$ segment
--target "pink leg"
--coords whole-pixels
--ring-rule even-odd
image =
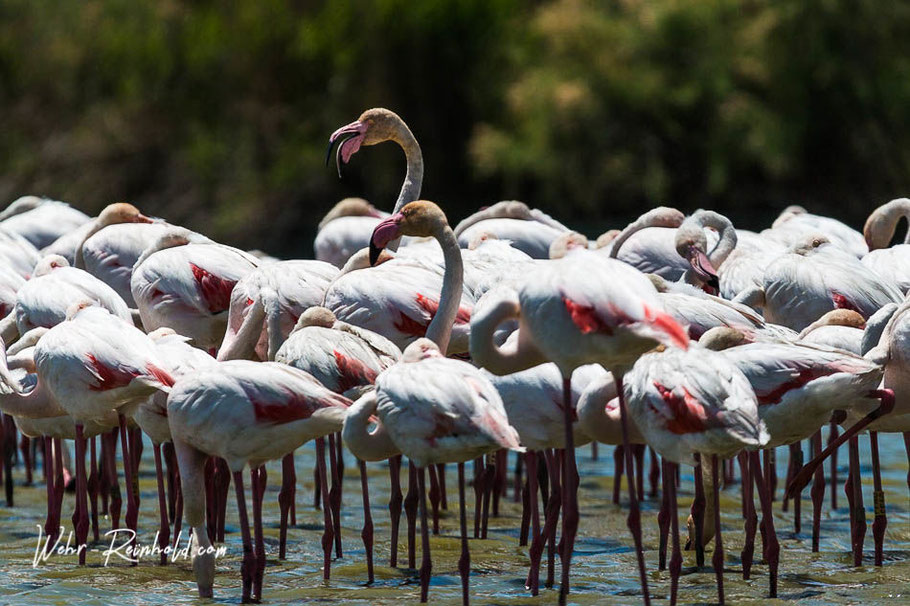
[[[744,511],[745,525],[745,535],[744,546],[740,556],[743,566],[743,580],[749,580],[754,553],[755,538],[757,527],[757,518],[754,506],[753,482],[749,462],[749,453],[741,452],[738,456],[742,479],[742,497],[745,507]]]
[[[812,552],[819,552],[820,534],[820,523],[821,511],[824,499],[825,486],[824,469],[820,464],[816,470],[811,491],[811,496],[813,507]],[[810,441],[813,457],[821,453],[821,446],[822,442],[821,429],[812,436]]]
[[[402,508],[402,493],[400,483],[401,455],[397,455],[389,459],[389,467],[391,492],[389,504],[390,520],[390,567],[394,568],[397,567],[399,531]]]
[[[545,518],[545,524],[543,533],[547,540],[548,552],[547,577],[545,585],[548,589],[553,586],[555,573],[556,533],[559,517],[561,498],[561,486],[559,458],[554,450],[547,450],[546,455],[548,474],[550,481],[550,491]]]
[[[437,478],[439,483],[440,497],[440,506],[443,511],[448,511],[447,502],[446,479],[446,464],[436,464],[437,474]]]
[[[517,456],[514,471],[513,498],[514,503],[522,502],[524,498],[523,494],[528,484],[522,479],[523,475],[524,459],[522,456]]]
[[[887,522],[885,506],[885,496],[882,487],[878,443],[878,433],[873,430],[870,434],[874,488],[874,520],[872,526],[875,554],[875,566],[883,566],[883,544],[885,531],[887,526]]]
[[[61,530],[60,526],[62,514],[62,507],[65,489],[63,470],[63,465],[62,450],[64,446],[63,440],[59,438],[54,438],[54,459],[55,477],[54,482],[55,490],[55,538],[60,535]]]
[[[279,559],[283,560],[286,559],[287,535],[288,529],[288,517],[291,504],[294,498],[296,481],[296,475],[294,467],[294,453],[290,452],[282,458],[282,485],[278,497],[280,512],[280,518]]]
[[[182,488],[178,474],[176,479],[175,488],[176,492],[175,501],[174,534],[174,544],[175,548],[179,545],[183,513],[183,497]]]
[[[670,512],[672,551],[669,566],[669,571],[671,576],[670,605],[675,606],[677,601],[678,583],[681,572],[682,562],[682,557],[679,538],[678,515],[676,484],[675,480],[677,464],[673,463],[667,463],[666,473],[670,477],[667,482],[670,494]]]
[[[624,466],[624,453],[622,444],[615,447],[613,455],[614,457],[614,472],[613,495],[612,502],[617,505],[620,505],[621,483]]]
[[[325,459],[325,438],[316,438],[316,455],[319,474],[320,490],[322,498],[323,514],[325,527],[322,542],[324,553],[324,579],[328,580],[330,577],[331,565],[331,556],[334,531],[329,500],[327,473]]]
[[[47,502],[47,513],[44,531],[51,545],[53,542],[53,538],[58,530],[59,524],[55,524],[55,502],[53,460],[53,456],[52,451],[53,447],[52,438],[45,436],[42,441],[44,449],[43,464],[45,475]]]
[[[88,517],[87,488],[85,462],[86,441],[84,437],[82,423],[77,423],[75,427],[76,433],[76,450],[75,455],[76,477],[76,506],[73,518],[76,546],[84,546],[87,540],[89,523]],[[86,558],[86,549],[79,549],[79,564],[84,566]]]
[[[639,502],[644,501],[644,474],[643,470],[644,464],[644,459],[645,445],[639,444],[633,445],[633,453],[635,462],[636,474],[635,478],[636,482],[637,494]]]
[[[831,452],[830,463],[831,489],[831,509],[836,511],[837,507],[838,478],[837,459],[837,450],[836,448]],[[829,445],[838,438],[838,423],[832,420],[829,425]],[[821,454],[813,452],[813,460]]]
[[[528,506],[531,537],[531,545],[529,552],[531,562],[526,584],[526,588],[530,589],[532,597],[538,595],[539,589],[539,571],[544,539],[540,532],[540,526],[537,495],[537,483],[538,479],[537,466],[537,452],[530,451],[525,454],[527,471],[527,484]]]
[[[374,530],[370,507],[368,478],[367,475],[366,463],[362,460],[358,460],[361,482],[363,503],[364,521],[361,536],[365,548],[368,578],[368,584],[372,584],[374,580],[373,541],[373,534]]]
[[[158,539],[158,545],[161,550],[160,559],[160,565],[167,565],[167,556],[165,549],[169,543],[170,524],[169,524],[164,482],[161,452],[161,448],[160,444],[153,444],[157,480],[159,512],[160,518],[160,525]]]
[[[429,476],[430,487],[429,492],[429,498],[431,505],[433,527],[432,531],[433,535],[439,535],[439,510],[440,498],[439,489],[435,466],[430,465],[427,469]]]
[[[91,513],[91,524],[93,539],[97,543],[100,539],[100,535],[98,515],[98,488],[99,478],[97,460],[96,440],[94,436],[90,440],[90,472],[87,485],[89,494],[89,501]]]
[[[233,473],[237,501],[243,548],[243,558],[241,567],[242,583],[242,603],[252,603],[251,595],[253,576],[256,564],[250,530],[243,485],[242,470]],[[254,484],[253,490],[254,494],[253,499],[256,500]],[[251,479],[253,473],[251,470]]]
[[[650,601],[642,544],[639,505],[633,481],[633,475],[632,454],[629,439],[628,416],[622,384],[622,374],[614,373],[616,380],[620,412],[626,468],[628,479],[630,503],[630,510],[627,520],[627,525],[633,535],[638,562],[639,573],[645,606],[650,606]]]
[[[718,460],[717,455],[712,455],[713,504],[714,508],[715,540],[715,547],[712,562],[717,580],[719,604],[724,605],[724,600],[723,574],[724,564],[724,555],[721,531],[721,514],[719,498],[719,487],[718,466],[725,463],[724,459]]]
[[[257,602],[262,599],[262,589],[266,557],[264,543],[262,516],[262,506],[267,480],[267,476],[264,465],[252,472],[256,476],[253,503],[253,509],[255,541],[254,548],[256,560],[253,579],[252,595]]]
[[[495,490],[496,475],[494,466],[492,462],[492,455],[485,455],[486,462],[483,471],[483,482],[481,520],[481,531],[480,538],[486,540],[487,536],[491,495]]]
[[[135,532],[137,531],[138,513],[138,505],[136,502],[136,486],[133,473],[132,456],[129,446],[129,442],[128,429],[126,425],[126,419],[123,415],[118,413],[118,417],[120,425],[120,433],[122,460],[124,471],[125,485],[127,496],[127,508],[125,520],[126,527]],[[135,539],[129,541],[130,545],[134,545]]]
[[[19,446],[26,474],[25,483],[26,486],[31,486],[33,482],[31,451],[31,440],[26,436],[22,434]]]
[[[658,460],[658,456],[656,452],[653,448],[649,447],[650,463],[650,469],[649,476],[650,488],[649,497],[654,498],[658,495],[658,483],[660,480],[662,463]]]
[[[849,439],[849,451],[850,473],[848,498],[850,502],[851,518],[851,532],[854,566],[859,568],[862,564],[863,546],[866,530],[865,509],[864,511],[858,444],[858,437],[854,436]]]
[[[801,531],[801,491],[797,491],[793,497],[794,525],[794,533],[798,535]],[[791,455],[794,459],[793,467],[794,474],[799,473],[803,462],[803,457],[802,442],[797,442],[791,446]]]
[[[410,459],[408,460],[409,478],[408,491],[405,497],[404,504],[405,513],[408,526],[408,568],[414,569],[416,565],[416,522],[418,507],[418,491],[416,467]]]
[[[335,553],[337,558],[343,557],[342,550],[341,522],[340,518],[341,502],[341,479],[340,470],[338,464],[338,451],[336,445],[336,434],[329,434],[328,438],[329,450],[329,459],[332,481],[329,495],[332,508],[333,525],[335,544]]]
[[[667,465],[665,459],[661,464],[664,469],[661,475],[663,486],[661,505],[658,515],[659,539],[659,565],[658,570],[662,571],[666,569],[667,561],[666,561],[670,522],[670,503],[668,481],[669,483],[669,477],[666,470]]]
[[[429,536],[429,530],[427,517],[425,476],[423,468],[416,468],[409,458],[409,467],[415,471],[417,477],[418,491],[418,502],[421,521],[422,563],[419,571],[419,575],[421,586],[420,603],[426,603],[428,599],[428,592],[432,569]]]
[[[473,463],[473,488],[475,499],[474,522],[474,539],[480,538],[483,496],[484,492],[485,469],[483,457],[477,457]]]
[[[499,516],[499,506],[500,498],[506,493],[507,475],[507,459],[508,451],[503,449],[496,452],[494,456],[495,464],[496,481],[495,484],[496,488],[493,492],[492,501],[492,514],[494,518]]]
[[[527,546],[528,544],[530,525],[530,500],[531,496],[529,490],[530,479],[528,477],[521,488],[522,516],[519,537],[519,546]],[[518,458],[519,461],[523,460],[523,457],[519,455]],[[517,465],[516,470],[517,477],[519,467]]]
[[[462,598],[463,606],[468,606],[469,602],[469,590],[470,556],[468,547],[467,528],[467,521],[465,499],[465,494],[464,463],[458,463],[459,505],[460,528],[461,534],[461,554],[458,565],[458,569],[461,577],[462,585]]]
[[[762,522],[766,529],[766,538],[768,545],[766,551],[769,568],[770,588],[770,597],[777,598],[777,589],[779,546],[774,527],[772,505],[765,481],[762,475],[758,452],[753,451],[749,453],[752,474],[758,491],[762,512]]]
[[[218,457],[215,461],[215,465],[220,482],[216,483],[216,511],[217,523],[216,532],[218,541],[224,543],[227,501],[230,485],[230,472],[225,460]]]
[[[564,441],[565,446],[564,455],[562,505],[563,513],[563,529],[562,574],[560,592],[560,604],[565,605],[570,589],[570,568],[579,518],[577,498],[577,485],[575,481],[576,472],[573,422],[573,415],[574,411],[572,401],[571,378],[563,376],[563,407]]]
[[[704,516],[706,505],[703,483],[703,474],[700,454],[696,453],[695,456],[697,463],[694,469],[694,476],[695,494],[691,508],[691,514],[694,522],[695,532],[695,542],[694,547],[696,554],[696,565],[699,570],[704,567]],[[691,548],[688,542],[685,549]]]

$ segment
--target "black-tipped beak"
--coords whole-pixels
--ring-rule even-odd
[[[369,247],[369,256],[370,266],[374,266],[378,260],[379,257],[383,249],[382,247],[378,246],[373,242],[371,240]]]

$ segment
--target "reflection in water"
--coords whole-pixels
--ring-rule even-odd
[[[821,553],[811,554],[811,504],[808,489],[803,492],[803,533],[793,537],[792,511],[783,514],[777,501],[775,519],[782,547],[779,594],[782,601],[807,605],[900,602],[910,595],[910,497],[906,487],[907,461],[900,435],[881,435],[880,444],[889,523],[885,543],[885,567],[872,567],[872,499],[867,436],[862,437],[864,489],[868,523],[865,566],[857,569],[851,565],[848,513],[841,491],[838,510],[831,513],[827,496],[823,512]],[[16,470],[16,508],[0,508],[4,580],[0,584],[0,602],[24,604],[197,604],[191,568],[186,560],[162,568],[155,558],[147,558],[136,568],[113,558],[109,567],[102,566],[109,539],[88,553],[89,566],[79,569],[74,556],[53,556],[33,569],[37,531],[45,516],[45,492],[39,469],[34,487],[22,487],[22,467]],[[333,564],[331,582],[321,580],[321,513],[312,509],[313,446],[298,450],[297,527],[289,531],[288,561],[277,561],[277,492],[280,480],[280,464],[270,464],[264,516],[269,561],[264,586],[265,602],[273,604],[344,599],[345,604],[399,604],[403,599],[416,604],[419,589],[415,572],[376,566],[377,583],[367,588],[360,529],[362,516],[358,474],[352,457],[347,455],[343,511],[344,559]],[[611,504],[612,456],[594,462],[587,447],[579,451],[581,523],[573,564],[573,604],[640,604],[633,544],[625,526],[626,511]],[[558,592],[543,589],[540,597],[531,600],[523,586],[527,563],[527,549],[518,545],[521,506],[511,501],[511,488],[487,540],[472,540],[472,598],[476,604],[555,604]],[[738,484],[721,493],[726,564],[725,586],[728,603],[765,604],[767,592],[767,569],[756,562],[750,582],[741,581],[739,556],[743,538]],[[454,466],[449,466],[447,481],[450,512],[443,512],[441,536],[431,538],[434,563],[430,597],[432,604],[459,604],[456,476]],[[239,602],[241,549],[235,502],[229,500],[226,557],[218,559],[214,596],[219,601]],[[370,465],[377,564],[388,563],[388,478],[386,465]],[[645,499],[642,515],[650,588],[655,599],[667,598],[670,576],[657,572],[657,500]],[[694,572],[694,552],[685,552],[679,603],[712,602],[717,598],[712,571]],[[142,501],[139,525],[141,540],[152,541],[158,524],[156,484],[151,456],[145,456],[140,476]],[[680,527],[685,530],[685,518],[692,496],[692,469],[684,467],[680,497]],[[778,448],[779,497],[787,463],[787,448]],[[66,495],[62,518],[68,526],[73,506],[73,494]],[[468,488],[469,516],[474,493]],[[839,475],[840,482],[847,477],[845,468]]]

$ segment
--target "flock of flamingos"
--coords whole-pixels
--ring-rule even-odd
[[[671,571],[670,600],[675,604],[682,559],[676,497],[679,464],[695,466],[695,500],[684,533],[702,565],[706,543],[713,541],[713,568],[723,603],[723,548],[717,487],[740,467],[745,538],[742,575],[750,578],[757,528],[762,532],[761,566],[767,566],[771,597],[776,596],[779,549],[772,516],[773,448],[789,444],[792,454],[784,496],[798,509],[802,489],[812,481],[813,548],[817,551],[826,482],[823,461],[848,441],[852,547],[856,565],[862,563],[866,518],[859,475],[858,432],[868,431],[873,463],[875,564],[881,566],[886,516],[878,459],[878,432],[901,432],[910,455],[910,329],[910,243],[889,246],[901,217],[910,217],[910,199],[896,199],[872,211],[862,234],[836,220],[791,207],[761,233],[737,229],[718,212],[654,208],[620,231],[613,230],[592,241],[520,202],[499,202],[451,227],[440,205],[419,199],[424,166],[418,142],[402,119],[387,109],[371,109],[329,137],[339,169],[362,147],[393,140],[405,151],[408,171],[391,215],[359,199],[344,199],[325,216],[315,242],[317,260],[281,261],[214,242],[200,234],[143,214],[131,204],[111,204],[93,219],[63,203],[27,196],[0,212],[0,352],[0,408],[7,416],[4,439],[16,441],[15,429],[41,447],[47,479],[47,535],[60,536],[65,440],[75,440],[75,536],[78,545],[98,536],[99,513],[121,525],[117,466],[122,467],[126,499],[124,527],[136,530],[138,510],[137,472],[145,433],[154,445],[162,550],[183,525],[192,530],[193,568],[200,597],[212,597],[215,567],[212,545],[224,540],[225,506],[233,479],[242,536],[242,601],[260,601],[266,560],[262,513],[267,461],[282,459],[279,558],[285,558],[288,522],[295,519],[295,448],[316,441],[318,490],[324,517],[324,576],[329,579],[333,548],[338,553],[341,447],[355,455],[361,470],[368,576],[373,576],[373,538],[365,461],[388,461],[392,516],[390,564],[397,566],[400,515],[407,513],[410,562],[414,561],[418,510],[421,530],[421,601],[427,601],[431,571],[427,498],[434,519],[445,490],[445,464],[457,464],[463,601],[469,603],[469,559],[464,463],[474,461],[475,516],[487,517],[491,496],[504,488],[506,452],[517,451],[525,470],[521,543],[529,546],[528,592],[538,595],[545,550],[551,585],[555,556],[561,561],[560,603],[570,594],[570,563],[579,521],[575,448],[592,441],[618,446],[617,475],[628,474],[628,524],[637,553],[643,603],[650,603],[639,511],[645,474],[661,496],[659,568]],[[408,458],[407,498],[401,498],[402,456]],[[809,439],[814,459],[803,463],[800,441]],[[252,525],[247,507],[245,468],[249,479]],[[651,470],[642,469],[645,450],[650,450]],[[823,449],[821,428],[831,428]]]

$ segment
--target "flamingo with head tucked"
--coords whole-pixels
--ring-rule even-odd
[[[834,218],[809,213],[804,207],[793,205],[786,208],[773,223],[771,228],[761,232],[761,236],[781,242],[784,246],[789,247],[800,244],[809,237],[819,234],[823,235],[838,249],[857,258],[862,257],[869,251],[861,233]]]
[[[368,246],[373,229],[386,214],[378,210],[362,198],[345,198],[337,203],[323,218],[318,225],[318,231],[314,243],[315,259],[331,263],[340,269],[356,251]]]
[[[549,259],[549,249],[552,242],[569,229],[548,215],[537,209],[530,209],[525,203],[518,201],[501,201],[477,212],[464,219],[453,229],[461,247],[466,248],[477,237],[483,234],[490,234],[501,240],[509,241],[512,246],[536,259]]]
[[[903,243],[889,247],[901,218],[910,219],[910,198],[900,198],[891,201],[875,209],[869,216],[865,224],[863,233],[869,252],[860,259],[864,265],[872,269],[905,293],[910,289],[910,230],[909,228]]]
[[[49,245],[63,235],[78,228],[83,224],[90,221],[90,217],[66,203],[30,195],[20,197],[0,212],[0,227],[5,231],[20,235],[28,241],[37,249],[41,249]]]

